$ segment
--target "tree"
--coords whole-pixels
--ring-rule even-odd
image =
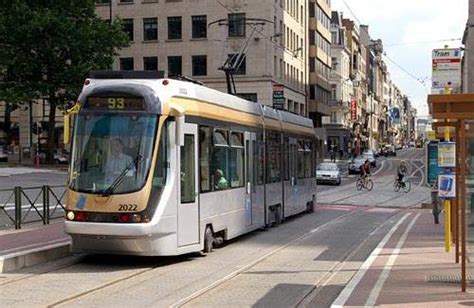
[[[0,6],[0,100],[5,100],[10,110],[21,104],[42,97],[47,97],[50,107],[48,133],[48,161],[52,161],[55,139],[55,127],[56,107],[63,109],[77,98],[89,71],[99,69],[110,69],[118,50],[129,45],[128,36],[123,31],[122,23],[118,18],[111,22],[98,18],[95,13],[95,0],[13,0],[9,1],[3,0]]]

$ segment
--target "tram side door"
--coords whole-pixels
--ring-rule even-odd
[[[253,224],[253,207],[256,200],[256,182],[255,184],[256,175],[254,174],[255,170],[254,152],[254,148],[256,144],[256,134],[247,132],[245,134],[245,175],[246,181],[245,190],[246,194],[245,199],[245,216],[246,226],[249,226]]]
[[[289,137],[289,167],[290,187],[290,191],[289,198],[293,212],[295,214],[296,208],[297,197],[298,189],[298,183],[297,164],[297,160],[298,156],[297,153],[298,149],[297,144],[297,139]]]
[[[184,144],[180,146],[178,157],[178,162],[180,162],[179,173],[179,198],[177,214],[178,220],[178,228],[177,232],[178,242],[178,246],[190,245],[199,243],[199,211],[198,182],[197,178],[198,170],[197,162],[198,152],[198,145],[197,124],[183,123],[183,127],[182,131]]]

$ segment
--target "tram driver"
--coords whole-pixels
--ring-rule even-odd
[[[116,138],[111,141],[111,155],[110,159],[108,159],[105,167],[105,171],[107,175],[111,175],[115,176],[121,174],[125,169],[131,165],[129,172],[126,174],[129,176],[134,174],[135,168],[132,157],[123,153],[123,149],[124,145],[122,139]]]

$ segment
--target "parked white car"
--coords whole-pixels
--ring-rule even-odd
[[[321,163],[318,167],[316,173],[317,182],[320,183],[330,183],[338,185],[342,184],[341,183],[341,173],[336,163],[328,163],[324,162],[326,163]]]

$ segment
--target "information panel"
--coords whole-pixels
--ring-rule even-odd
[[[456,165],[456,147],[455,142],[440,142],[438,145],[438,166],[441,168],[454,168]]]

